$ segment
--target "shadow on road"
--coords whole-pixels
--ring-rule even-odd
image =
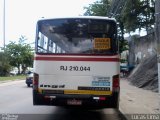
[[[103,111],[107,111],[107,109],[95,110],[78,109],[75,109],[58,107],[54,112],[53,114],[38,114],[28,115],[24,115],[20,116],[21,118],[19,119],[24,120],[127,120],[123,114],[119,111],[114,110],[114,112],[112,113],[107,113]]]

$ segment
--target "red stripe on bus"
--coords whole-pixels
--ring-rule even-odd
[[[79,58],[75,57],[35,57],[34,60],[38,60],[51,61],[108,61],[115,62],[119,62],[119,58],[81,58],[77,57]]]

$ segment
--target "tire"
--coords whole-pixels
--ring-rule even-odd
[[[119,109],[119,93],[114,93],[112,101],[112,108]]]
[[[27,84],[27,87],[30,87],[30,84]]]
[[[36,91],[33,91],[33,105],[38,105],[39,103],[38,99],[37,96],[38,98]]]
[[[44,103],[43,98],[37,94],[37,92],[33,90],[33,105],[43,105]]]

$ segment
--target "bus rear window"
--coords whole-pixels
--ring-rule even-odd
[[[80,54],[113,54],[117,53],[118,48],[116,36],[116,23],[113,21],[101,19],[85,19],[79,18],[75,19],[71,18],[73,19],[63,19],[43,20],[38,22],[37,26],[38,26],[36,50],[37,53],[53,53]]]

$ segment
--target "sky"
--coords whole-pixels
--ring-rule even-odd
[[[64,17],[70,16],[68,17],[83,15],[83,14],[85,11],[83,8],[88,5],[93,3],[98,0],[5,0],[5,39],[7,45],[9,42],[10,41],[18,41],[22,34],[24,36],[28,39],[27,42],[28,43],[33,43],[35,38],[35,36],[36,24],[37,20],[44,18]],[[4,0],[0,0],[0,47],[3,47],[3,16]]]

